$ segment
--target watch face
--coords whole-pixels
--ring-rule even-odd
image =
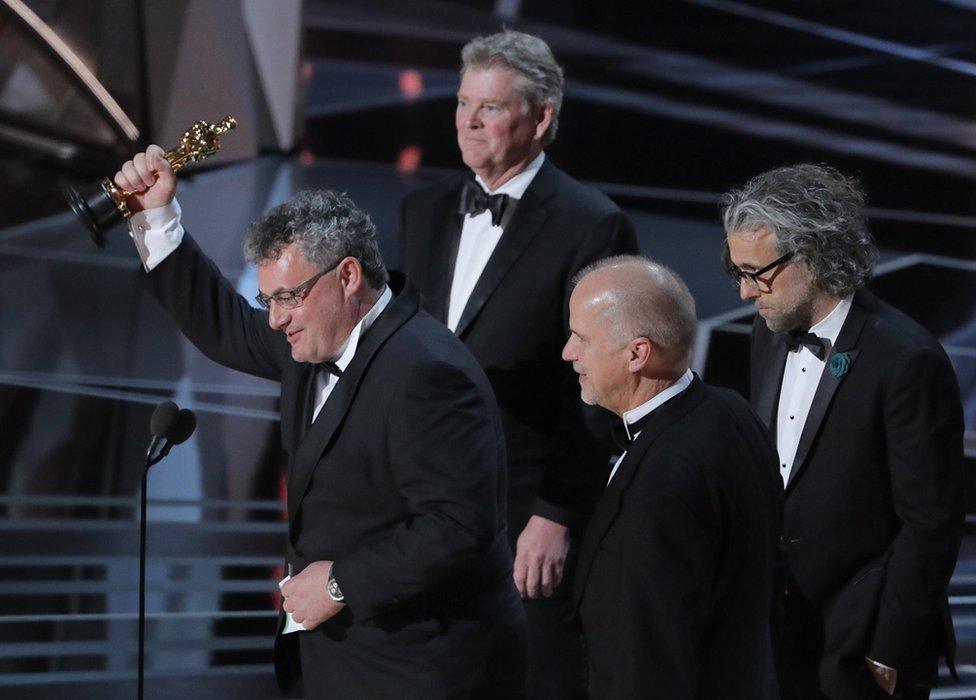
[[[329,579],[327,586],[327,590],[329,594],[333,599],[337,601],[342,601],[343,597],[341,590],[336,580],[334,579]]]

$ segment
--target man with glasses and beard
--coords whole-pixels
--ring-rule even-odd
[[[754,301],[758,313],[751,341],[751,402],[774,436],[785,493],[785,517],[780,546],[787,570],[782,596],[782,624],[775,649],[783,698],[861,699],[891,696],[913,700],[927,698],[936,678],[938,657],[944,653],[951,664],[954,639],[946,593],[960,543],[964,521],[962,415],[957,381],[947,356],[935,338],[911,318],[874,297],[866,288],[877,254],[864,217],[865,195],[856,181],[827,166],[799,165],[765,172],[727,195],[723,211],[728,269],[744,300]]]

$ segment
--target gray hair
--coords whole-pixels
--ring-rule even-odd
[[[526,102],[527,109],[536,110],[548,101],[553,107],[552,121],[543,137],[543,146],[549,145],[555,138],[558,128],[558,119],[563,97],[563,70],[557,63],[549,46],[539,37],[511,30],[507,30],[491,35],[472,39],[462,49],[461,77],[469,69],[485,70],[498,66],[508,67],[521,77],[520,91]]]
[[[816,288],[833,296],[844,297],[864,286],[871,277],[878,253],[864,217],[865,194],[858,180],[825,165],[801,164],[771,170],[752,178],[740,189],[731,191],[726,195],[722,210],[724,227],[727,234],[752,232],[767,226],[775,233],[777,251],[781,254],[793,253],[793,260],[807,263]]]
[[[620,269],[632,274],[626,286],[620,285],[608,290],[608,314],[612,331],[621,342],[628,342],[634,338],[647,337],[673,361],[687,362],[697,329],[697,318],[695,301],[687,286],[677,274],[665,266],[646,257],[634,255],[618,255],[595,261],[576,274],[572,281],[573,288],[590,274],[604,269]]]
[[[278,259],[285,247],[295,242],[303,257],[310,263],[326,269],[346,257],[355,257],[362,267],[364,276],[371,288],[380,289],[388,282],[388,274],[384,265],[376,238],[376,229],[369,216],[357,207],[347,195],[328,190],[300,191],[288,201],[275,207],[250,225],[244,240],[244,253],[247,261],[255,264]]]

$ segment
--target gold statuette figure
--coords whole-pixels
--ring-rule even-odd
[[[130,217],[131,213],[126,203],[126,198],[134,193],[121,191],[110,178],[103,178],[85,192],[80,192],[72,188],[66,189],[65,194],[74,212],[89,230],[96,245],[103,248],[106,238],[106,231],[115,224]],[[217,124],[198,121],[185,131],[178,146],[166,152],[164,156],[176,173],[188,163],[201,161],[217,152],[220,147],[219,136],[236,127],[237,123],[235,117],[227,116]]]

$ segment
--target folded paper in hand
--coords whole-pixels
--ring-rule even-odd
[[[286,611],[285,613],[286,617],[286,622],[281,634],[287,634],[300,631],[306,631],[304,625],[295,621],[291,613]],[[287,576],[278,583],[280,590],[286,582],[290,580],[291,576]]]

